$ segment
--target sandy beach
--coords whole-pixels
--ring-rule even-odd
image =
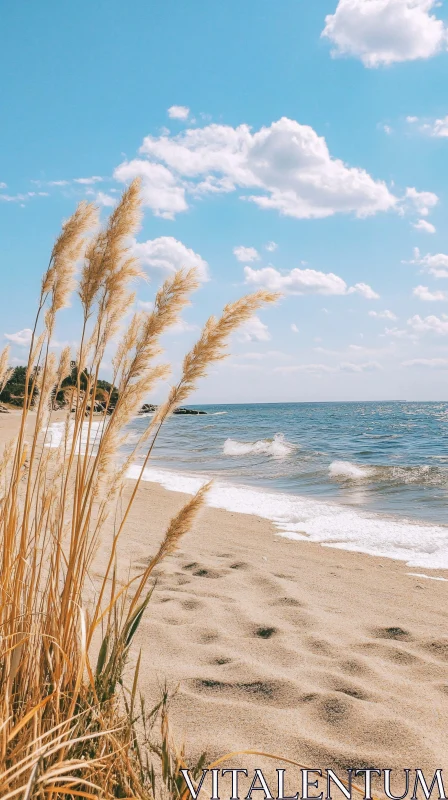
[[[171,724],[178,743],[185,741],[191,757],[205,750],[212,757],[239,749],[267,750],[314,767],[439,768],[448,767],[444,738],[448,723],[448,583],[409,575],[411,571],[446,578],[444,571],[414,570],[399,562],[281,538],[271,523],[257,517],[206,508],[176,555],[166,561],[138,635],[135,650],[142,649],[141,686],[149,707],[157,701],[164,682],[179,689],[171,707]],[[188,498],[152,483],[143,483],[118,551],[122,574],[143,568],[154,551],[170,518]],[[0,416],[0,444],[12,437],[20,415],[15,412]],[[105,538],[97,555],[96,570],[100,574],[111,543]]]

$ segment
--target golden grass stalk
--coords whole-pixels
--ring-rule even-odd
[[[28,360],[23,407],[18,437],[6,446],[0,459],[0,791],[3,798],[154,797],[154,770],[134,727],[138,671],[134,675],[130,704],[121,691],[127,655],[151,595],[153,570],[174,552],[202,506],[209,487],[205,485],[170,522],[161,543],[144,571],[121,584],[117,577],[116,551],[145,466],[155,445],[159,428],[178,404],[184,401],[211,364],[224,357],[229,335],[262,305],[276,298],[262,291],[226,306],[220,319],[209,318],[197,344],[184,359],[182,376],[137,446],[151,438],[140,477],[131,489],[127,502],[122,503],[127,465],[136,457],[136,451],[122,464],[118,456],[125,428],[159,380],[167,378],[169,367],[154,360],[160,355],[160,336],[175,323],[198,283],[195,270],[180,270],[166,281],[157,293],[152,312],[134,314],[122,336],[113,361],[113,382],[119,397],[112,405],[112,393],[97,387],[106,345],[110,347],[133,301],[132,283],[143,273],[129,250],[130,237],[135,233],[140,217],[139,181],[134,181],[123,195],[103,229],[97,230],[97,211],[91,204],[81,203],[56,240],[42,283]],[[50,349],[57,315],[68,304],[75,289],[82,308],[75,384],[67,386],[65,379],[72,374],[70,347],[63,350],[58,362]],[[113,533],[108,566],[99,581],[93,574],[93,559],[112,515]],[[49,447],[47,439],[56,410],[55,398],[62,388],[66,403],[57,413],[63,424],[58,446]],[[166,766],[170,758],[165,707],[162,703],[162,746],[154,751]],[[9,349],[0,353],[0,387],[8,374]],[[177,777],[164,780],[169,794],[178,797]],[[75,286],[75,269],[82,258],[79,286]],[[95,633],[103,629],[102,643],[95,646]],[[141,718],[144,727],[148,718],[142,704]],[[102,401],[101,413],[94,412],[98,398]]]

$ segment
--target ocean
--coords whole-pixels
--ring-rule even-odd
[[[169,490],[193,493],[206,481],[213,479],[213,486],[207,498],[208,505],[236,512],[256,514],[273,522],[279,535],[298,540],[315,541],[327,546],[398,559],[415,568],[448,569],[448,403],[371,402],[367,403],[306,403],[215,405],[198,406],[206,415],[172,416],[162,428],[142,480],[157,482]],[[142,415],[132,419],[121,457],[128,455],[150,421],[150,415]],[[62,439],[64,423],[54,423],[50,429],[48,446],[57,446]],[[133,479],[140,473],[144,452],[136,459],[128,474]]]
[[[161,432],[143,479],[158,482],[170,490],[193,492],[206,480],[214,478],[214,485],[208,500],[210,505],[237,512],[254,513],[271,520],[280,534],[292,539],[314,541],[330,546],[403,560],[411,567],[448,568],[448,403],[369,402],[365,403],[305,403],[216,405],[196,406],[207,415],[171,417]],[[128,450],[149,421],[146,415],[134,419],[129,428]],[[137,462],[130,472],[131,478],[139,473]]]

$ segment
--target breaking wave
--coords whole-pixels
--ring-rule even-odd
[[[229,438],[224,442],[223,451],[225,456],[241,456],[253,454],[262,454],[271,456],[274,458],[286,458],[294,449],[294,445],[286,441],[282,433],[277,433],[273,439],[269,439],[259,440],[255,442],[241,442]]]
[[[373,470],[366,467],[360,467],[348,461],[344,461],[336,460],[331,463],[329,467],[329,473],[330,477],[338,479],[339,478],[351,480],[361,480],[372,474]]]
[[[349,461],[335,460],[330,465],[328,469],[329,476],[335,480],[356,482],[368,480],[381,485],[388,484],[394,484],[398,486],[406,484],[415,484],[448,488],[448,468],[429,465],[419,465],[399,467],[395,465],[387,466],[360,466]]]

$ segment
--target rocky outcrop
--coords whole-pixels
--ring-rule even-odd
[[[205,415],[206,413],[205,411],[193,409],[185,408],[182,407],[177,409],[173,412],[173,414],[182,415]]]
[[[192,409],[188,408],[180,407],[173,412],[174,415],[205,415],[207,412],[200,410]],[[140,414],[153,413],[157,410],[157,406],[150,404],[144,404],[139,412]]]
[[[150,404],[144,404],[141,409],[140,408],[139,414],[153,413],[157,410],[157,406]]]

